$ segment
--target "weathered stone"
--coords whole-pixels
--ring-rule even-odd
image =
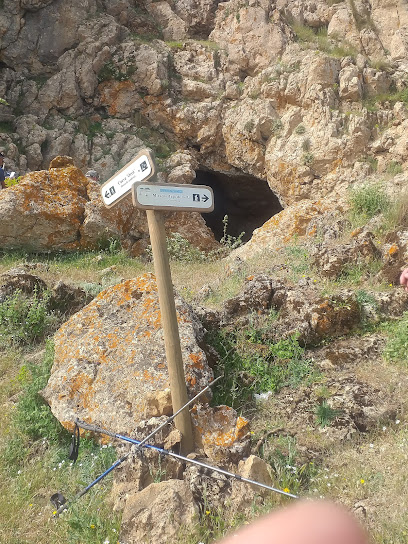
[[[265,311],[271,304],[273,294],[274,286],[272,279],[264,274],[253,276],[247,278],[242,292],[238,296],[228,300],[224,305],[223,309],[227,322],[231,317],[235,318],[242,315],[250,313],[254,311]]]
[[[78,247],[79,230],[85,207],[85,203],[88,199],[86,190],[87,180],[81,171],[72,166],[27,174],[17,185],[0,192],[1,211],[0,216],[0,226],[2,232],[1,247],[6,248],[29,248],[35,251],[47,251],[52,248],[56,250],[61,249],[73,249]]]
[[[142,416],[149,417],[153,414],[146,413],[149,406],[156,415],[158,407],[145,404],[146,396],[168,389],[169,385],[157,289],[154,276],[148,274],[107,289],[101,293],[87,306],[68,320],[55,335],[55,359],[49,382],[42,393],[54,414],[67,428],[71,428],[75,418],[97,423],[116,432],[131,433]],[[205,353],[196,343],[202,341],[203,329],[188,307],[177,296],[176,303],[185,374],[189,395],[197,394],[211,380],[212,372],[207,365]]]
[[[0,241],[0,248],[23,248],[43,252],[53,250],[99,249],[110,239],[119,239],[124,248],[134,255],[142,253],[149,243],[149,234],[145,213],[133,207],[130,195],[117,207],[109,209],[103,205],[99,183],[85,177],[81,171],[72,165],[73,158],[65,156],[52,159],[49,171],[41,171],[28,174],[16,185],[0,192],[0,224],[3,234]],[[166,224],[166,232],[178,232],[193,244],[202,249],[212,249],[218,245],[211,231],[200,214],[188,212],[167,215]]]
[[[70,166],[74,166],[74,162],[72,158],[73,157],[65,156],[56,156],[50,163],[49,168],[64,168]]]
[[[35,292],[39,295],[45,291],[47,287],[46,283],[41,278],[26,271],[24,267],[20,268],[12,269],[0,276],[0,280],[1,284],[0,289],[0,299],[2,300],[12,295],[18,290],[25,294],[29,295]]]
[[[53,287],[49,305],[50,309],[62,312],[68,316],[78,311],[88,303],[92,297],[86,294],[84,290],[67,284],[62,281],[58,281]]]
[[[323,276],[333,278],[337,278],[346,271],[348,266],[355,265],[362,262],[367,262],[380,257],[380,252],[374,242],[374,235],[370,232],[365,231],[360,234],[348,244],[334,246],[327,243],[317,247],[314,251],[313,260],[313,265],[317,267]]]
[[[140,492],[129,494],[122,516],[120,539],[128,544],[150,544],[154,542],[161,542],[165,544],[171,544],[177,536],[181,529],[186,529],[193,524],[198,514],[198,509],[194,504],[192,495],[184,480],[169,480],[158,483],[153,483]]]
[[[202,450],[206,456],[217,463],[236,463],[248,454],[250,446],[249,433],[249,422],[244,418],[237,415],[236,411],[227,406],[219,406],[214,408],[203,406],[195,406],[191,413],[193,422],[196,447]]]

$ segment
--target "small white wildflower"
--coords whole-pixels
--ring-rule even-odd
[[[370,443],[369,446],[370,448],[374,448],[374,444]]]
[[[17,473],[19,476],[21,474],[21,470],[20,469]]]
[[[108,539],[104,539],[106,540],[102,543],[105,544],[109,544],[110,541]]]
[[[397,419],[395,422],[397,425],[400,423],[400,420]]]
[[[104,449],[108,447],[105,443],[102,447]]]
[[[70,465],[71,468],[73,466],[73,462],[71,462]]]
[[[53,471],[56,471],[56,467],[55,468],[54,466]]]
[[[382,429],[384,432],[386,430],[386,426],[383,426]]]
[[[79,466],[82,467],[82,463],[80,463]]]
[[[327,487],[331,487],[331,483],[328,482],[327,485]]]

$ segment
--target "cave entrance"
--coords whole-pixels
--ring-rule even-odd
[[[251,237],[254,230],[263,224],[274,215],[283,209],[277,197],[271,190],[266,181],[246,174],[228,175],[211,171],[197,170],[196,177],[193,183],[201,185],[209,185],[214,191],[214,212],[202,214],[207,225],[212,231],[216,239],[220,241],[224,233],[223,217],[228,215],[227,235],[238,237],[243,232],[242,242],[247,242]]]

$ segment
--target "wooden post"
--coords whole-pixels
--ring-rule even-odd
[[[158,289],[161,314],[161,321],[164,334],[164,341],[169,373],[172,404],[174,413],[187,403],[188,399],[182,357],[178,325],[169,260],[166,242],[166,237],[162,212],[154,210],[146,210]],[[192,452],[194,448],[193,434],[190,413],[186,408],[175,419],[176,428],[182,433],[182,440],[181,447],[184,454]]]

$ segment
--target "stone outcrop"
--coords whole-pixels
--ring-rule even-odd
[[[148,412],[151,404],[144,401],[151,393],[167,389],[169,384],[156,283],[153,275],[145,275],[133,280],[129,280],[104,290],[87,306],[70,318],[55,335],[55,358],[50,379],[42,394],[49,404],[53,413],[67,428],[71,428],[76,418],[103,426],[116,432],[131,433],[139,420],[154,415]],[[179,329],[188,391],[191,397],[208,384],[213,373],[207,364],[205,352],[199,347],[203,339],[203,329],[186,304],[176,297]],[[158,415],[156,405],[154,414]]]
[[[0,118],[6,125],[0,136],[0,149],[6,152],[9,168],[19,173],[46,168],[56,155],[71,155],[77,168],[96,168],[105,180],[133,157],[137,149],[150,144],[160,155],[162,180],[190,182],[198,167],[215,172],[251,175],[266,181],[283,206],[290,208],[284,220],[298,217],[296,230],[303,231],[308,217],[344,205],[347,186],[370,175],[370,164],[376,164],[379,173],[386,173],[397,163],[402,170],[408,159],[405,74],[408,69],[407,4],[399,0],[384,0],[373,3],[283,0],[275,3],[203,0],[139,1],[136,11],[133,0],[116,2],[71,0],[62,10],[62,0],[13,2],[4,0],[4,15],[0,23],[1,96],[7,102],[0,104]],[[274,234],[276,225],[266,224],[245,252],[281,244],[281,233]],[[195,154],[194,161],[171,168],[162,158],[186,149]],[[187,233],[192,221],[199,246],[207,236],[203,222],[191,217],[183,221]],[[140,227],[135,227],[131,245],[137,244]],[[134,252],[142,251],[145,245],[141,240]],[[96,224],[90,220],[90,231]]]
[[[124,248],[134,255],[141,254],[150,242],[145,212],[138,210],[133,206],[130,195],[118,208],[106,209],[102,202],[99,184],[85,177],[81,170],[72,165],[72,159],[68,157],[57,157],[52,162],[49,171],[33,172],[24,176],[18,184],[0,192],[0,227],[3,233],[0,243],[0,247],[7,249],[22,249],[40,252],[70,250],[103,249],[111,238],[119,240]],[[180,213],[177,218],[174,214],[167,214],[166,228],[170,231],[180,233],[187,239],[193,241],[199,247],[208,249],[217,245],[211,231],[205,226],[204,221],[198,213]]]

